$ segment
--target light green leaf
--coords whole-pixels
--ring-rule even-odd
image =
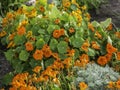
[[[59,41],[61,42],[57,45],[58,52],[62,54],[67,52],[68,45],[67,42],[63,41]]]
[[[84,39],[80,37],[77,38],[71,37],[70,40],[71,43],[74,47],[79,48],[81,47],[84,41]]]
[[[57,49],[58,40],[57,42],[57,40],[53,38],[52,40],[51,38],[50,45],[51,50],[53,50],[53,51]]]
[[[94,22],[91,22],[94,27],[97,27],[101,25],[96,21],[92,21]]]
[[[107,19],[99,24],[101,24],[101,25],[104,29],[107,28],[112,21],[111,18],[109,18]]]
[[[11,59],[12,60],[14,55],[14,51],[12,49],[8,49],[10,50],[6,50],[8,51],[4,53],[7,60],[9,60],[11,63]]]
[[[26,50],[22,50],[19,55],[19,59],[22,61],[27,61],[29,56],[29,54]]]
[[[46,42],[42,39],[44,38],[41,38],[37,40],[36,43],[36,48],[41,49],[45,43]]]
[[[45,34],[45,30],[43,29],[39,29],[38,32],[40,34]]]
[[[80,38],[81,37],[82,38],[84,33],[84,29],[80,27],[77,31],[76,29],[75,38]]]
[[[95,50],[94,50],[90,48],[88,48],[88,56],[95,56]]]
[[[57,25],[49,25],[47,29],[48,33],[51,34],[55,29],[59,29],[61,28]]]
[[[109,42],[112,46],[112,41],[109,35],[108,38],[108,44]]]
[[[57,7],[54,6],[51,11],[50,13],[49,11],[49,18],[55,18],[60,17],[61,13],[57,8]]]

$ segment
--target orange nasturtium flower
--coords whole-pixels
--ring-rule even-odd
[[[2,27],[5,27],[8,23],[8,19],[6,17],[2,19]]]
[[[88,23],[88,27],[93,33],[95,31],[94,26],[90,23]]]
[[[21,22],[21,26],[24,26],[28,24],[28,20],[24,20]]]
[[[26,28],[23,26],[19,26],[17,29],[17,34],[20,35],[24,35],[26,32]]]
[[[39,73],[42,68],[41,66],[37,66],[32,70],[36,73]]]
[[[17,34],[15,32],[9,35],[9,40],[13,40],[15,35]]]
[[[69,33],[74,33],[75,32],[74,28],[71,27],[69,30]]]
[[[41,12],[44,12],[45,10],[44,6],[40,6],[40,8],[39,8]]]
[[[115,65],[114,67],[115,71],[118,71],[119,73],[120,69],[119,65]]]
[[[105,56],[108,62],[111,60],[112,56],[112,54],[111,53],[107,53]]]
[[[120,32],[115,32],[115,36],[118,38],[120,38]]]
[[[88,41],[89,40],[86,40],[81,47],[81,49],[87,52],[88,52],[88,48],[90,45]]]
[[[52,53],[53,58],[56,58],[54,59],[59,60],[60,59],[58,53]]]
[[[15,76],[14,77],[12,80],[12,84],[11,82],[12,86],[13,87],[14,87],[18,88],[16,90],[20,88],[21,87],[26,87],[27,85],[26,80],[28,80],[29,73],[25,72],[27,73],[22,73],[18,74]],[[11,90],[13,89],[14,90],[13,88]]]
[[[97,50],[101,49],[100,48],[100,46],[94,41],[92,41],[92,48],[96,49]]]
[[[63,27],[61,30],[60,28],[60,34],[61,36],[65,34]]]
[[[53,64],[52,63],[52,68],[55,70],[59,70],[64,68],[64,66],[61,60],[55,60]]]
[[[52,51],[51,51],[49,46],[46,44],[45,44],[42,49],[43,55],[47,58],[51,56],[52,55]]]
[[[14,15],[13,13],[9,12],[8,12],[6,16],[9,20],[13,19]]]
[[[120,81],[119,79],[116,83],[116,88],[119,89],[120,89]]]
[[[60,82],[58,78],[54,78],[52,81],[56,84],[60,86]]]
[[[99,65],[104,66],[106,63],[107,65],[107,60],[105,56],[99,56],[98,60],[97,61],[97,62]]]
[[[75,52],[75,50],[73,49],[70,50],[70,49],[67,50],[68,54],[67,55],[71,57],[74,56]]]
[[[71,57],[67,57],[69,58],[64,59],[63,63],[67,69],[68,68],[71,66],[71,61],[72,61]]]
[[[86,65],[89,61],[89,56],[87,54],[83,54],[79,57],[80,59],[80,61],[85,63]]]
[[[34,54],[33,55],[34,59],[37,60],[42,60],[43,56],[43,54],[42,50],[36,50]]]
[[[116,84],[112,81],[110,81],[108,85],[107,86],[107,87],[112,89],[113,87],[114,89],[114,84]]]
[[[84,82],[80,82],[79,84],[80,90],[86,90],[88,87],[86,83]]]
[[[110,53],[114,53],[118,50],[114,47],[113,47],[109,42],[106,47],[107,52]]]
[[[117,52],[117,60],[120,60],[120,52]]]
[[[67,8],[69,8],[71,4],[69,1],[67,1],[63,0],[63,6]]]
[[[63,35],[64,35],[64,29],[59,29],[61,30],[54,30],[53,32],[53,36],[54,38],[58,38]]]
[[[20,89],[18,90],[36,90],[38,89],[34,86],[29,85],[25,87],[20,87]]]
[[[96,30],[95,35],[96,37],[100,39],[102,39],[102,35],[97,31]]]
[[[107,30],[112,30],[113,28],[113,26],[111,22],[107,28]]]
[[[59,24],[60,23],[60,19],[57,18],[54,22],[55,24]]]
[[[43,51],[43,55],[47,58],[51,56],[52,55],[52,51],[50,49],[46,49]]]
[[[26,42],[28,43],[25,43],[26,50],[28,51],[32,51],[33,49],[33,44],[32,46],[31,42]]]
[[[82,67],[83,66],[80,60],[76,60],[74,64],[74,66]]]
[[[22,7],[18,9],[15,13],[16,14],[23,14],[25,11],[26,10]]]
[[[54,38],[59,38],[61,35],[59,30],[54,30],[53,35]]]

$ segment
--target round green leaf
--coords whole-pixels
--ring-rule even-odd
[[[37,40],[36,44],[36,48],[41,49],[45,43],[45,41],[41,38]]]
[[[55,50],[57,47],[58,41],[55,39],[51,39],[50,44],[50,46],[51,50]]]
[[[68,46],[67,42],[63,41],[61,41],[57,46],[58,52],[62,54],[67,52],[67,48]]]
[[[25,41],[25,36],[16,35],[14,39],[14,43],[17,45],[23,44]]]
[[[27,51],[23,50],[22,50],[19,55],[19,59],[23,61],[27,61],[28,57],[29,57],[29,53]]]
[[[76,38],[72,37],[71,39],[70,37],[70,41],[73,46],[77,48],[81,47],[82,43],[83,45],[84,39],[79,37],[80,38]]]

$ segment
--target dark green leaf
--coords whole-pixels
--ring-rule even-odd
[[[26,39],[25,40],[25,36],[21,36],[17,35],[14,37],[14,42],[16,45],[20,45],[24,43]]]
[[[11,84],[10,83],[10,81],[11,83],[14,76],[13,73],[9,72],[11,73],[6,74],[2,79],[2,84],[7,85]]]
[[[35,66],[40,66],[41,65],[41,61],[37,60],[39,61],[32,59],[31,59],[29,63],[33,69]]]

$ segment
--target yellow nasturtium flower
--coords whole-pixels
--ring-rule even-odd
[[[37,12],[35,8],[31,8],[33,9],[28,10],[30,9],[27,10],[27,8],[24,13],[28,18],[32,18],[36,16],[37,16]]]
[[[32,37],[32,31],[28,31],[26,35],[27,39],[28,38]]]
[[[2,30],[0,33],[0,37],[3,37],[7,34],[6,31]]]

